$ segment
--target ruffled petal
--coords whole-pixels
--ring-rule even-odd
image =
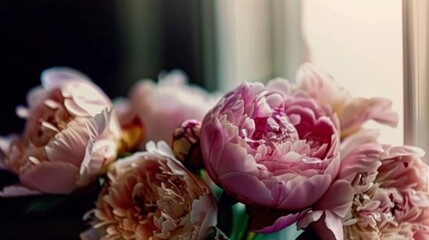
[[[79,171],[77,167],[73,165],[68,163],[58,162],[43,162],[31,168],[24,173],[20,177],[22,184],[31,188],[36,189],[42,192],[47,193],[69,193],[76,188],[76,182]]]

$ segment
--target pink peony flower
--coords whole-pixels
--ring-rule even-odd
[[[120,135],[120,130],[115,113],[111,111],[112,105],[108,97],[94,84],[90,81],[88,77],[75,70],[67,68],[53,68],[44,71],[42,75],[42,86],[32,89],[27,96],[28,108],[21,107],[17,109],[18,115],[27,119],[25,129],[22,135],[9,138],[3,138],[1,146],[3,162],[7,168],[17,174],[23,186],[12,186],[4,189],[2,195],[24,195],[35,192],[58,193],[68,193],[79,187],[89,184],[104,167],[116,158],[117,142]]]
[[[173,132],[183,121],[190,119],[201,121],[209,109],[215,104],[216,98],[203,90],[195,86],[186,85],[186,77],[184,73],[178,70],[175,70],[166,75],[161,75],[158,85],[148,81],[142,81],[135,85],[131,91],[130,96],[130,102],[131,106],[135,111],[143,123],[145,132],[145,138],[143,147],[148,140],[157,141],[162,140],[171,143]]]
[[[341,137],[344,138],[359,130],[364,123],[369,120],[373,120],[379,123],[395,127],[398,121],[398,114],[391,109],[392,104],[390,100],[383,98],[352,98],[348,92],[336,85],[331,76],[318,70],[309,63],[306,63],[301,65],[297,75],[298,88],[303,90],[310,96],[323,106],[329,106],[338,115],[341,129]]]
[[[148,152],[138,152],[115,163],[108,175],[108,183],[100,195],[94,214],[96,218],[92,224],[99,233],[103,239],[206,239],[211,227],[216,225],[216,203],[207,186],[183,166],[178,160],[174,159],[173,154],[165,142],[159,142],[157,148],[153,142],[149,142],[146,148]],[[95,235],[92,230],[81,236],[88,238]]]
[[[277,231],[291,224],[301,218],[310,211],[311,207],[327,192],[337,175],[340,163],[339,154],[339,136],[336,126],[336,118],[327,110],[321,107],[312,99],[301,93],[294,94],[291,88],[286,80],[277,79],[269,82],[266,87],[260,83],[244,83],[225,95],[211,111],[207,114],[202,123],[200,140],[205,166],[210,177],[229,194],[241,202],[247,205],[250,215],[260,215],[250,219],[252,230],[259,232],[272,232]]]
[[[313,207],[311,212],[298,221],[298,228],[305,228],[309,226],[325,239],[333,239],[337,240],[344,239],[343,223],[345,219],[349,219],[350,209],[353,199],[356,194],[360,194],[371,188],[377,175],[377,169],[381,164],[379,161],[381,155],[384,151],[382,144],[377,143],[378,131],[366,129],[362,129],[344,140],[341,144],[341,163],[339,172],[336,180],[325,194]]]
[[[346,219],[345,234],[346,239],[412,239],[421,240],[429,238],[429,184],[428,180],[429,168],[420,158],[424,154],[421,149],[407,146],[401,146],[399,147],[386,147],[386,151],[380,159],[381,165],[378,169],[378,173],[374,181],[374,185],[366,191],[355,195],[353,201],[353,205]]]

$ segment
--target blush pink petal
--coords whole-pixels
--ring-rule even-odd
[[[99,113],[108,106],[112,106],[112,105],[108,97],[99,89],[93,85],[87,84],[75,84],[67,91],[73,101],[68,101],[73,104],[68,105],[68,110],[73,113],[74,113],[78,116],[84,116],[88,113],[92,117]],[[81,112],[80,109],[85,110],[86,114]]]
[[[61,132],[56,135],[54,140],[46,147],[46,153],[49,160],[55,162],[67,162],[79,167],[85,154],[84,150],[88,142],[88,134],[83,124],[71,124],[73,125]]]
[[[267,87],[266,87],[268,91],[275,92],[282,95],[283,98],[292,95],[292,88],[291,84],[285,79],[277,78],[276,79],[270,80],[267,85]]]
[[[349,211],[352,204],[352,200],[354,196],[354,192],[352,186],[351,188],[350,182],[346,180],[341,179],[335,181],[330,187],[323,197],[317,203],[314,208],[318,210],[328,210],[340,218],[344,218],[348,211]]]
[[[342,102],[349,98],[349,93],[337,86],[331,76],[315,68],[312,64],[308,63],[303,63],[299,68],[296,77],[298,85],[308,93],[311,97],[315,99],[323,105],[331,105],[334,109],[337,104]]]
[[[26,171],[25,174],[20,176],[20,179],[23,184],[27,186],[38,190],[42,192],[49,193],[65,193],[73,191],[76,187],[76,177],[78,174],[78,168],[73,165],[68,163],[58,162],[44,162]]]
[[[358,147],[364,144],[369,143],[377,143],[380,133],[378,130],[370,129],[361,129],[349,137],[345,138],[342,142],[341,140],[341,147],[340,145],[342,155],[345,156],[347,155]]]
[[[53,67],[55,68],[50,68],[43,71],[41,75],[41,78],[42,84],[45,88],[52,89],[57,87],[61,85],[66,81],[89,81],[89,77],[86,75],[74,69],[66,67]]]
[[[42,194],[42,192],[35,190],[30,189],[25,186],[21,185],[11,185],[3,188],[0,192],[0,197],[14,197],[27,196],[38,195]]]
[[[116,144],[113,142],[108,140],[104,141],[99,137],[106,127],[109,122],[111,117],[112,111],[103,110],[100,114],[98,114],[93,118],[90,121],[86,122],[86,127],[89,134],[86,147],[85,148],[85,153],[82,159],[79,172],[80,174],[79,185],[84,185],[91,181],[94,176],[96,176],[103,166],[105,166],[108,162],[112,162],[116,157],[116,152],[111,153],[111,150],[116,150]],[[96,141],[101,141],[106,142],[105,145],[108,148],[95,148],[100,152],[94,152],[94,144],[99,143]]]
[[[396,112],[391,109],[392,103],[390,100],[382,98],[371,98],[369,99],[357,98],[349,102],[346,106],[341,114],[340,120],[341,126],[343,132],[348,132],[356,129],[362,125],[365,122],[369,120],[373,120],[379,123],[387,125],[392,127],[396,127],[399,118]]]

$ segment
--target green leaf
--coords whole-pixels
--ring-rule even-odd
[[[231,235],[230,236],[231,240],[240,240],[248,238],[247,233],[248,235],[248,216],[245,210],[245,205],[241,203],[236,203],[232,208],[232,218],[233,218]]]
[[[47,212],[59,206],[64,203],[67,199],[68,195],[52,195],[48,196],[43,196],[37,197],[33,199],[28,203],[21,207],[23,214],[28,215],[39,214]]]
[[[233,218],[233,212],[231,207],[238,202],[233,197],[224,192],[223,191],[218,201],[218,225],[217,227],[222,230],[225,234],[229,236],[230,235],[233,228],[232,222]]]

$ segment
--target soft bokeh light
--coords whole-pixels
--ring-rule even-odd
[[[382,134],[380,141],[391,144],[398,145],[403,143],[403,71],[402,48],[402,9],[401,0],[380,0],[376,1],[366,0],[303,0],[303,30],[310,52],[310,59],[314,64],[333,76],[336,82],[350,92],[353,96],[372,97],[377,96],[389,98],[393,101],[393,110],[399,113],[400,118],[398,127],[394,129],[387,127],[380,127]],[[370,123],[371,127],[375,126]]]

